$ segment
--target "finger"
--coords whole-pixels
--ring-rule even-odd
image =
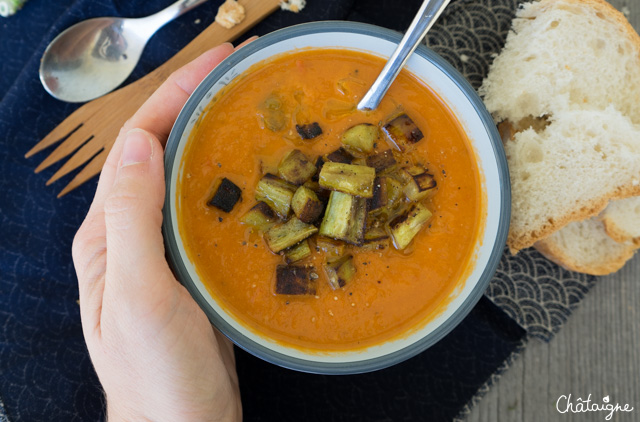
[[[133,116],[121,131],[109,154],[100,176],[94,199],[86,218],[74,240],[73,255],[78,277],[81,308],[81,312],[89,327],[98,327],[100,310],[104,288],[104,275],[106,263],[106,248],[104,208],[105,200],[114,183],[116,173],[122,153],[124,136],[132,125],[148,131],[161,133],[166,137],[186,100],[197,85],[215,66],[234,50],[230,44],[223,44],[204,53],[200,57],[177,71],[146,101],[144,106]],[[162,143],[167,141],[163,138]]]
[[[164,145],[178,114],[193,91],[209,72],[233,51],[233,47],[229,44],[222,44],[204,53],[196,59],[173,73],[143,105],[125,124],[111,150],[103,168],[94,201],[95,207],[101,209],[103,205],[104,197],[113,184],[114,179],[122,151],[123,135],[132,129],[137,128],[144,130],[154,135]]]
[[[199,84],[211,70],[234,51],[233,45],[225,43],[205,53],[192,62],[171,74],[162,85],[124,126],[127,131],[133,128],[141,128],[151,133],[164,144],[178,115],[188,98]]]
[[[236,51],[259,38],[258,36],[252,36],[237,46],[236,46],[234,51]]]
[[[143,107],[133,117],[127,124],[128,128],[123,128],[110,152],[103,168],[92,204],[74,243],[74,260],[79,279],[86,284],[92,284],[100,279],[101,267],[104,263],[99,258],[106,247],[104,219],[104,202],[107,194],[113,185],[115,176],[122,152],[124,134],[129,130],[132,125],[152,133],[157,132],[167,135],[176,118],[179,111],[197,85],[216,65],[233,51],[231,45],[223,44],[206,52],[197,59],[175,72],[147,101]],[[101,289],[81,289],[88,294],[94,290],[99,293]],[[85,304],[89,300],[85,297]]]
[[[150,133],[140,129],[135,129],[123,135],[123,149],[116,173],[113,186],[105,200],[104,212],[106,233],[106,277],[108,282],[105,288],[105,296],[108,289],[120,300],[151,295],[156,288],[161,290],[166,288],[166,275],[168,268],[165,258],[161,229],[162,219],[162,207],[164,199],[164,175],[162,149],[159,141]]]

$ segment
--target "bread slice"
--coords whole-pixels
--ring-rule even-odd
[[[505,151],[508,159],[512,188],[512,213],[508,244],[513,253],[523,248],[530,246],[571,222],[581,220],[599,214],[611,199],[623,198],[640,194],[640,126],[635,125],[613,108],[609,108],[605,111],[567,111],[555,114],[554,118],[542,132],[529,129],[516,133],[513,138],[505,143]]]
[[[512,253],[530,246],[570,223],[598,215],[610,201],[640,194],[640,60],[640,38],[622,15],[606,2],[599,0],[542,0],[538,2],[524,4],[518,12],[504,49],[496,58],[479,92],[497,122],[508,123],[515,131],[505,144],[512,185],[512,215],[508,244]]]
[[[628,243],[619,243],[610,238],[605,231],[604,224],[596,217],[595,217],[584,221],[573,222],[550,236],[536,243],[535,248],[552,261],[571,271],[576,271],[594,275],[605,275],[617,271],[634,255],[634,247]]]
[[[603,222],[606,233],[614,240],[621,243],[630,242],[636,248],[640,248],[640,196],[636,196],[629,198],[611,202],[603,212],[600,217],[601,221]]]
[[[515,124],[529,116],[538,117],[549,116],[566,109],[603,109],[612,105],[635,123],[640,122],[640,38],[621,13],[603,0],[542,0],[538,2],[525,3],[518,11],[502,52],[495,58],[488,75],[479,91],[488,109],[498,121],[509,120]]]

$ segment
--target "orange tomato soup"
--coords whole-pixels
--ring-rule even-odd
[[[481,220],[480,176],[469,141],[454,115],[431,89],[404,69],[374,112],[359,112],[354,108],[384,65],[383,59],[359,52],[313,48],[285,55],[254,67],[239,77],[212,101],[193,131],[182,162],[183,171],[177,192],[179,228],[188,255],[211,294],[232,315],[250,329],[289,346],[319,351],[352,350],[380,343],[402,335],[435,315],[447,301],[472,262]],[[340,290],[331,288],[322,269],[324,254],[316,251],[304,262],[314,266],[319,274],[317,295],[275,295],[275,269],[284,259],[269,250],[261,234],[240,222],[239,218],[255,204],[254,194],[257,183],[265,172],[275,173],[280,160],[288,151],[297,148],[313,159],[339,148],[343,131],[356,124],[364,122],[382,126],[399,110],[406,111],[425,135],[414,151],[437,181],[437,192],[424,202],[434,215],[405,251],[397,251],[392,246],[383,250],[364,251],[349,245],[357,271],[356,276]],[[208,205],[215,181],[225,176],[242,189],[242,198],[229,214]],[[260,105],[273,93],[279,95],[287,112],[286,128],[275,132],[266,128],[260,113]],[[324,134],[303,142],[296,132],[295,123],[301,120],[320,123]],[[389,145],[377,146],[388,150]]]

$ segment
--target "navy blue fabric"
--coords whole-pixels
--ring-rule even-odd
[[[58,166],[36,175],[33,170],[49,151],[25,160],[24,154],[78,106],[52,99],[41,87],[37,74],[39,59],[47,43],[62,30],[83,19],[100,16],[144,16],[171,4],[173,0],[30,0],[17,15],[0,21],[0,395],[9,421],[93,421],[102,419],[104,405],[101,390],[87,353],[80,326],[77,285],[70,252],[73,237],[86,213],[96,187],[96,178],[59,200],[55,194],[71,179],[71,175],[49,188],[44,184]],[[353,377],[323,377],[298,373],[271,366],[238,350],[238,366],[242,387],[246,420],[270,420],[276,417],[286,420],[347,420],[450,420],[524,338],[524,331],[485,298],[471,315],[438,346],[407,362],[384,371]],[[393,2],[381,0],[313,0],[301,14],[278,11],[245,35],[263,34],[282,27],[311,20],[350,19],[374,23],[400,30],[407,26],[420,1]],[[220,1],[210,1],[166,26],[152,39],[130,80],[135,80],[164,62],[212,21]]]

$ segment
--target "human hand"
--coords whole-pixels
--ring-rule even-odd
[[[233,51],[231,44],[224,44],[205,53],[196,60],[175,72],[166,81],[122,128],[102,171],[94,199],[86,218],[75,237],[73,245],[73,258],[79,282],[80,304],[83,331],[91,358],[106,395],[109,421],[124,420],[185,421],[240,420],[242,412],[232,344],[211,326],[207,318],[183,286],[176,281],[166,261],[161,230],[164,186],[163,145],[180,110],[199,82],[221,61]]]

